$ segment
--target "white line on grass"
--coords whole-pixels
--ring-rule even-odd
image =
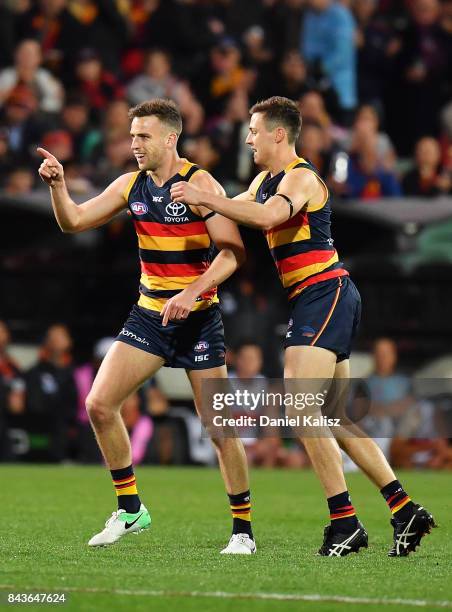
[[[176,597],[199,598],[239,599],[252,600],[300,601],[313,602],[326,602],[356,604],[395,605],[430,608],[434,607],[452,609],[452,601],[441,601],[395,598],[379,598],[313,594],[267,593],[263,592],[249,593],[214,591],[189,591],[113,589],[92,587],[76,587],[64,586],[39,588],[34,586],[24,586],[0,584],[0,590],[14,590],[22,593],[27,591],[40,592],[66,592],[104,594],[149,597]]]

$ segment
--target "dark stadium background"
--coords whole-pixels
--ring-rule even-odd
[[[50,365],[71,378],[73,369],[89,361],[96,341],[117,334],[138,294],[137,241],[127,214],[119,217],[106,226],[83,235],[62,235],[53,217],[47,188],[38,180],[36,145],[47,147],[64,163],[70,193],[81,202],[136,165],[129,151],[127,108],[148,96],[170,96],[181,106],[185,126],[179,152],[211,171],[231,196],[244,190],[256,172],[244,143],[249,107],[260,98],[283,94],[299,102],[305,127],[297,150],[316,164],[334,193],[333,228],[337,250],[363,295],[363,318],[356,346],[366,376],[373,371],[372,350],[376,339],[386,337],[400,361],[392,369],[410,376],[429,364],[431,377],[451,376],[452,310],[452,2],[448,0],[346,0],[336,4],[332,23],[328,20],[329,2],[318,0],[98,0],[4,0],[0,4],[0,316],[11,335],[11,347],[4,331],[0,357],[1,389],[0,424],[4,438],[11,429],[30,433],[39,448],[48,431],[33,432],[34,416],[45,414],[50,423],[64,395],[49,408],[39,393],[35,364],[47,371],[48,348],[44,340],[47,328],[58,323],[67,324],[74,345]],[[249,261],[221,290],[230,364],[234,370],[234,351],[239,344],[256,345],[249,357],[264,375],[281,375],[281,347],[289,311],[261,235],[243,229]],[[78,460],[78,441],[84,427],[75,418],[77,397],[64,400],[67,413],[61,430],[69,437],[66,447],[55,455],[35,454],[38,460]],[[317,51],[311,21],[324,17],[326,28],[334,26],[334,42]],[[192,410],[189,398],[182,393],[168,400]],[[137,399],[138,414],[147,414],[145,393]],[[9,449],[5,459],[33,459]],[[448,443],[440,466],[452,466]]]

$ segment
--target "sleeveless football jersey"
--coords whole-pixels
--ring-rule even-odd
[[[180,171],[160,187],[155,184],[149,172],[139,171],[134,173],[124,194],[135,225],[138,241],[141,269],[139,306],[159,314],[167,300],[188,286],[209,268],[213,253],[213,248],[205,221],[212,213],[203,218],[197,215],[187,204],[172,202],[170,195],[170,188],[172,184],[182,180],[189,181],[201,168],[187,161]],[[217,289],[214,288],[198,297],[192,310],[196,311],[205,309],[218,302]]]
[[[306,206],[285,222],[264,232],[267,242],[276,265],[281,282],[286,291],[289,300],[298,295],[306,286],[332,278],[349,274],[339,260],[331,234],[331,209],[329,192],[325,184],[312,165],[300,157],[276,175],[272,177],[269,172],[261,173],[260,182],[255,195],[256,202],[264,204],[269,198],[277,193],[279,185],[285,174],[295,168],[306,168],[315,173],[325,187],[327,194],[325,201],[318,205],[315,209],[308,212]]]

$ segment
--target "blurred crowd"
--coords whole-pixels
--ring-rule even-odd
[[[452,0],[250,0],[65,0],[3,0],[0,4],[0,187],[9,195],[25,195],[37,186],[35,145],[41,144],[63,161],[70,190],[81,195],[104,187],[108,182],[136,166],[130,150],[128,107],[148,98],[164,96],[177,101],[184,119],[184,132],[180,145],[180,153],[212,172],[231,194],[241,191],[255,172],[245,142],[250,104],[271,95],[286,95],[299,103],[304,123],[298,153],[313,162],[339,197],[369,199],[397,195],[430,196],[452,194]]]
[[[256,172],[246,142],[250,105],[270,95],[284,95],[298,102],[304,122],[297,152],[315,164],[337,197],[371,200],[387,196],[439,196],[452,194],[452,0],[237,0],[0,0],[0,195],[24,197],[43,186],[37,179],[36,145],[46,147],[64,163],[69,190],[81,197],[103,188],[120,174],[137,168],[130,149],[128,107],[153,97],[169,97],[179,105],[185,122],[179,153],[210,171],[232,196],[245,188]],[[112,338],[97,341],[88,360],[76,359],[70,330],[63,324],[52,324],[43,336],[36,365],[24,371],[9,355],[10,330],[0,321],[0,460],[96,463],[102,461],[85,410],[84,401]],[[435,403],[414,393],[411,378],[399,368],[396,344],[389,338],[378,338],[373,347],[373,373],[365,379],[376,410],[362,422],[396,466],[452,468],[451,446],[435,423]],[[222,299],[231,380],[254,379],[258,385],[281,373],[280,355],[275,349],[275,332],[281,325],[286,306],[276,279],[261,278],[258,270],[272,266],[267,252],[257,258],[250,257],[243,272],[224,285]],[[209,442],[202,435],[192,402],[173,402],[152,379],[125,403],[122,414],[131,438],[135,463],[171,464],[176,463],[211,464],[216,460]],[[118,282],[120,275],[134,283],[130,270],[135,254],[125,221],[116,219],[99,233],[103,245],[96,251],[99,263],[115,273],[117,303],[132,290]],[[243,438],[251,465],[302,468],[309,464],[301,444],[292,439],[265,437],[256,429]],[[27,335],[26,322],[31,320],[28,301],[17,296],[35,280],[48,303],[59,301],[65,320],[82,320],[73,291],[47,292],[57,285],[53,276],[47,283],[32,269],[25,283],[19,274],[17,288],[4,293],[14,297],[14,327]],[[79,280],[89,288],[89,311],[102,302],[96,267],[92,277]],[[16,265],[25,269],[47,245],[38,246]],[[246,234],[250,254],[259,251],[258,238],[251,231]],[[115,321],[123,318],[121,307],[110,304],[109,313]],[[80,341],[84,318],[73,335]],[[35,326],[49,319],[37,312]],[[53,264],[64,258],[56,249]],[[26,254],[27,233],[20,249]],[[22,231],[37,232],[34,225]],[[78,280],[71,272],[71,286]]]
[[[11,334],[6,324],[0,321],[0,461],[101,463],[102,459],[91,428],[85,407],[85,401],[102,360],[113,342],[113,338],[102,338],[95,344],[90,361],[77,364],[73,358],[73,341],[69,329],[63,324],[55,323],[46,330],[35,365],[25,370],[20,368],[10,354]],[[441,397],[439,402],[420,396],[413,388],[412,379],[399,368],[397,345],[390,338],[379,338],[374,342],[372,355],[373,363],[371,372],[357,384],[366,388],[373,408],[363,411],[362,402],[363,394],[356,392],[348,414],[366,433],[374,438],[393,465],[406,468],[452,469],[452,452],[450,420],[452,412],[452,395]],[[203,432],[192,402],[171,401],[153,379],[126,400],[122,408],[122,417],[130,436],[134,463],[165,465],[211,465],[215,463],[215,455],[212,445]],[[275,467],[299,469],[309,467],[309,461],[301,443],[283,431],[265,431],[256,426],[240,430],[250,465],[258,467]],[[236,389],[242,384],[248,390],[263,391],[267,382],[262,347],[253,338],[243,338],[239,344],[226,352],[231,388]],[[357,468],[344,457],[346,470]],[[233,408],[235,418],[242,414],[238,408]]]

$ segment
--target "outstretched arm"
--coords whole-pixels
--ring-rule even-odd
[[[175,296],[167,301],[161,313],[163,317],[162,325],[166,326],[169,319],[185,319],[190,312],[197,298],[230,277],[245,260],[245,249],[236,224],[226,218],[219,215],[214,215],[205,221],[211,239],[219,251],[217,255],[207,270],[185,289]],[[222,188],[208,173],[201,173],[193,178],[193,183],[199,188],[219,194],[225,194]],[[197,211],[203,216],[209,214],[210,210],[200,206]]]
[[[66,187],[63,167],[51,153],[42,148],[37,148],[38,153],[44,158],[38,171],[41,178],[50,188],[51,197],[53,210],[58,224],[63,232],[72,233],[81,232],[104,224],[127,206],[124,193],[133,173],[124,174],[112,183],[99,195],[78,206],[71,198]]]
[[[295,214],[304,206],[311,201],[317,201],[323,191],[323,187],[311,170],[301,169],[296,169],[284,176],[278,188],[278,193],[282,194],[291,200],[293,208],[291,209],[286,199],[277,194],[268,199],[264,205],[241,198],[235,199],[230,199],[220,195],[200,190],[197,186],[184,182],[175,183],[170,190],[173,201],[194,205],[201,205],[239,223],[260,229],[267,230],[282,223]]]

